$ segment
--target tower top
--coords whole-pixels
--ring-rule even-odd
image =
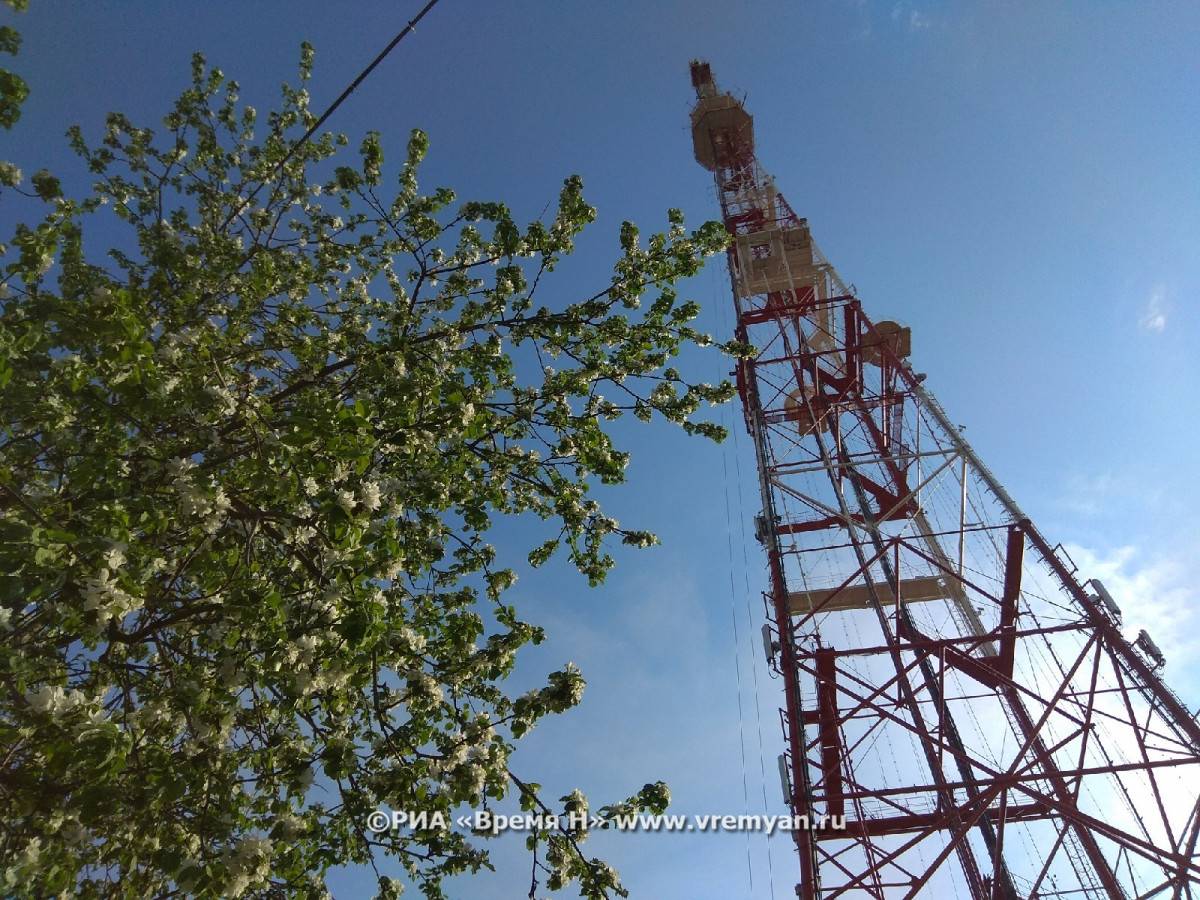
[[[713,77],[710,64],[701,60],[693,60],[690,64],[692,83],[699,99],[715,96],[717,91]]]
[[[728,93],[718,93],[709,63],[694,59],[690,64],[691,79],[697,95],[697,103],[691,114],[695,158],[700,164],[709,170],[713,170],[735,159],[753,155],[753,119],[743,108],[741,102]]]

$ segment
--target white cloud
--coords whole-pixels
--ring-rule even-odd
[[[1164,307],[1165,295],[1165,289],[1160,285],[1155,288],[1148,301],[1139,322],[1139,326],[1143,331],[1156,332],[1162,332],[1166,325],[1166,316]]]
[[[1089,516],[1094,516],[1103,510],[1112,497],[1117,487],[1115,478],[1109,473],[1092,474],[1074,473],[1069,478],[1066,490],[1057,501],[1058,505],[1073,512]]]
[[[912,7],[911,3],[902,1],[893,5],[891,16],[894,21],[905,21],[910,31],[917,31],[929,28],[931,23],[928,17],[916,9]]]
[[[1075,534],[1085,545],[1088,541],[1087,532],[1079,532],[1079,528],[1096,528],[1105,523],[1112,525],[1120,521],[1127,532],[1137,527],[1147,528],[1161,523],[1170,510],[1177,514],[1181,512],[1179,497],[1167,490],[1162,482],[1137,469],[1130,468],[1108,471],[1087,467],[1085,460],[1080,470],[1068,473],[1065,484],[1051,499],[1055,509],[1060,515],[1065,512],[1084,519],[1051,520],[1044,523],[1052,530]],[[1126,522],[1123,517],[1133,517]]]

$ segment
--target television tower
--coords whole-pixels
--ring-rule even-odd
[[[757,350],[737,365],[737,385],[756,452],[762,507],[754,529],[767,554],[765,647],[784,688],[785,786],[792,815],[810,824],[792,832],[799,855],[798,898],[970,898],[976,900],[1200,898],[1200,725],[1160,678],[1163,656],[1146,631],[1127,641],[1117,605],[1101,583],[1080,573],[1061,547],[1048,542],[981,461],[909,365],[910,330],[890,321],[872,322],[812,240],[807,220],[798,217],[755,158],[752,119],[735,97],[718,91],[708,63],[692,62],[691,75],[698,99],[691,116],[696,159],[713,173],[724,222],[733,239],[727,255],[739,339]]]

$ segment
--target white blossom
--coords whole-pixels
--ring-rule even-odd
[[[228,689],[235,687],[240,682],[240,672],[237,660],[230,656],[223,659],[218,669],[218,676],[223,686]]]
[[[232,414],[237,408],[237,399],[229,389],[222,385],[209,385],[204,388],[204,392],[218,402],[218,411],[226,415]]]
[[[304,833],[305,829],[303,820],[295,815],[289,814],[285,814],[276,818],[276,824],[279,829],[280,837],[285,841],[292,841]]]
[[[476,719],[466,724],[465,733],[468,739],[477,744],[485,744],[494,739],[495,733],[488,714],[484,712],[478,715]]]
[[[66,690],[54,685],[45,684],[36,690],[26,694],[26,700],[34,711],[59,716],[67,714],[81,705],[84,701],[84,695],[78,690]]]
[[[123,551],[128,548],[126,544],[118,542],[104,553],[105,563],[109,569],[116,570],[120,569],[126,561],[126,558]]]
[[[35,837],[28,842],[24,848],[20,858],[24,865],[36,871],[38,861],[41,854],[41,839]]]
[[[256,835],[247,835],[240,841],[234,856],[243,859],[270,855],[272,850],[272,840]]]
[[[430,675],[420,670],[408,672],[409,702],[425,706],[434,706],[443,702],[444,695],[441,685]]]
[[[196,467],[196,463],[189,458],[183,458],[177,457],[168,461],[166,465],[168,473],[177,478],[186,477],[189,472]]]
[[[410,651],[415,652],[419,652],[423,650],[426,644],[425,637],[406,625],[400,628],[397,636]]]
[[[316,686],[314,677],[308,670],[299,670],[293,677],[293,686],[296,693],[303,697],[307,696]]]
[[[376,482],[370,481],[363,485],[361,495],[361,502],[365,509],[372,511],[376,510],[380,506],[381,500],[381,493],[379,485]]]
[[[211,508],[211,502],[203,490],[189,481],[177,479],[175,484],[181,495],[183,513],[187,516],[206,516]]]
[[[314,635],[306,634],[297,639],[294,646],[297,652],[297,661],[302,665],[306,666],[311,664],[314,660],[317,647],[317,639]]]

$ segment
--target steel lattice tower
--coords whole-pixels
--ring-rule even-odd
[[[690,67],[698,101],[691,115],[696,159],[714,174],[724,222],[733,239],[728,256],[739,340],[757,347],[757,356],[739,362],[736,379],[757,457],[763,511],[754,529],[768,556],[766,645],[784,686],[785,782],[793,816],[806,816],[814,827],[793,832],[800,858],[799,898],[820,898],[1200,898],[1200,726],[1159,677],[1163,657],[1145,631],[1132,643],[1122,636],[1120,611],[1101,584],[1082,578],[1060,547],[1052,547],[983,464],[908,364],[910,331],[891,322],[872,324],[755,158],[751,118],[736,99],[718,91],[706,62]]]

